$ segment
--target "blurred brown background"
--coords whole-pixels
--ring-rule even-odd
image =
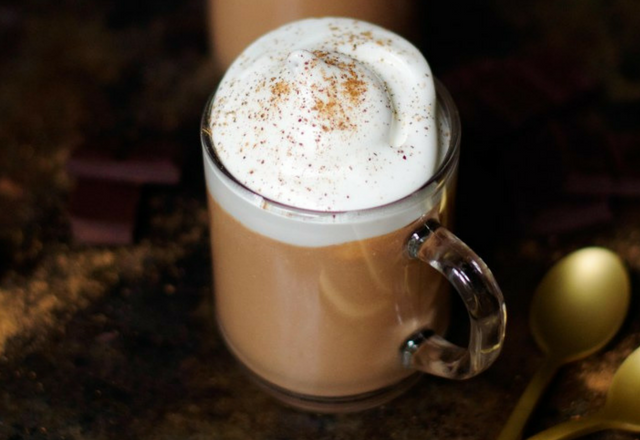
[[[485,375],[460,384],[425,377],[418,386],[389,405],[360,414],[328,416],[298,413],[277,405],[244,379],[218,338],[210,316],[209,256],[206,208],[198,125],[204,103],[219,79],[218,63],[211,57],[209,12],[204,1],[5,0],[0,6],[0,392],[0,439],[135,439],[362,439],[393,438],[486,439],[495,437],[541,357],[527,331],[527,309],[534,286],[551,263],[575,248],[596,244],[615,250],[631,268],[635,297],[640,265],[640,12],[640,3],[633,0],[415,2],[414,29],[406,33],[425,55],[458,104],[463,122],[463,145],[455,231],[490,264],[504,291],[510,311],[507,345],[499,361]],[[640,342],[640,311],[635,298],[629,318],[617,338],[599,354],[563,369],[550,388],[526,431],[529,435],[557,422],[591,413],[601,405],[615,368]],[[589,436],[594,439],[633,439],[631,434],[606,432]]]

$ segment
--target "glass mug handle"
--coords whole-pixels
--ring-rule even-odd
[[[477,375],[490,366],[500,353],[504,339],[506,320],[506,311],[502,294],[490,270],[478,256],[453,234],[435,220],[431,219],[413,233],[407,244],[407,251],[410,257],[419,259],[427,263],[445,276],[458,292],[468,312],[470,320],[470,332],[468,348],[457,346],[432,332],[423,330],[415,333],[404,342],[401,348],[402,361],[405,367],[416,369],[434,375],[452,379],[465,379]]]

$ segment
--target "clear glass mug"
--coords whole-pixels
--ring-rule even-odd
[[[337,412],[361,410],[387,402],[412,385],[421,372],[453,379],[464,379],[479,374],[492,364],[502,347],[507,316],[502,294],[489,269],[475,253],[445,228],[450,222],[459,156],[460,125],[456,107],[443,85],[437,83],[441,154],[440,165],[431,179],[415,193],[388,205],[359,211],[321,212],[298,209],[266,199],[243,186],[230,175],[216,156],[208,121],[212,99],[206,106],[202,126],[202,142],[210,213],[215,311],[221,333],[228,347],[255,382],[283,402],[302,409],[321,412]],[[443,338],[450,322],[450,284],[456,289],[468,311],[471,326],[468,347],[456,346]]]

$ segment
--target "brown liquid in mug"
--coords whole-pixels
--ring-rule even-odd
[[[247,228],[225,211],[209,195],[216,312],[221,330],[232,352],[255,374],[271,383],[297,393],[318,396],[348,396],[372,391],[393,385],[415,372],[401,366],[399,348],[406,338],[418,329],[426,327],[442,334],[449,322],[449,286],[442,276],[426,264],[406,257],[403,250],[408,237],[416,225],[411,225],[386,235],[353,242],[323,247],[302,247],[276,241]]]
[[[410,39],[415,35],[415,0],[240,0],[208,0],[208,11],[211,42],[219,68],[224,71],[238,55],[252,42],[265,33],[293,20],[310,17],[339,16],[356,18],[374,23],[400,34]]]

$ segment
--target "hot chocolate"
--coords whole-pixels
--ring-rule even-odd
[[[347,18],[307,19],[284,26],[256,41],[234,62],[204,112],[202,135],[210,214],[216,312],[222,333],[233,354],[275,395],[297,406],[324,411],[360,409],[390,398],[418,369],[450,378],[471,377],[486,368],[500,352],[504,330],[504,311],[501,293],[481,260],[444,228],[431,234],[449,221],[458,160],[459,128],[455,106],[442,87],[437,92],[428,64],[411,43],[377,26]],[[449,322],[448,284],[443,274],[455,285],[466,304],[479,304],[473,311],[469,352],[440,338]]]
[[[416,224],[410,224],[393,232],[359,241],[317,247],[299,246],[270,238],[248,228],[227,212],[211,196],[210,201],[211,230],[217,315],[220,327],[233,353],[252,371],[266,381],[299,394],[319,396],[349,396],[377,390],[395,384],[413,373],[399,362],[399,348],[407,336],[425,327],[442,334],[448,324],[449,286],[445,279],[431,267],[400,252]],[[440,217],[446,212],[431,212],[431,216]],[[449,210],[444,203],[437,210]]]
[[[226,69],[237,56],[252,42],[265,33],[288,22],[307,17],[336,16],[344,16],[356,18],[377,24],[408,37],[414,33],[417,1],[413,0],[287,0],[208,0],[208,14],[211,44],[219,68]]]

